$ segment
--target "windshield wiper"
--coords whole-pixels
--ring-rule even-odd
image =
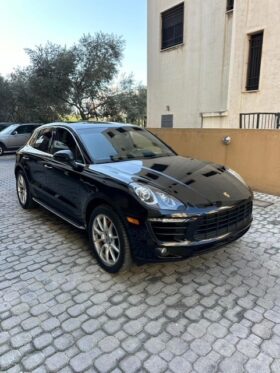
[[[142,156],[145,158],[153,158],[166,157],[173,156],[173,154],[168,153],[166,154],[146,154]]]
[[[135,158],[132,156],[126,155],[128,156],[118,156],[110,155],[110,160],[112,161],[119,162],[117,161],[122,161],[130,159],[131,159]]]

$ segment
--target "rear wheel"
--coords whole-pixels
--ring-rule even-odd
[[[95,208],[92,213],[89,224],[89,235],[92,251],[98,262],[101,267],[108,272],[114,273],[127,270],[131,265],[131,255],[129,241],[124,224],[120,217],[107,205],[102,205]]]
[[[16,182],[17,194],[19,202],[22,208],[27,209],[33,208],[35,204],[34,204],[28,183],[24,175],[21,171],[19,171],[16,176]]]
[[[5,150],[5,146],[1,143],[0,144],[0,156],[2,156],[4,154]]]

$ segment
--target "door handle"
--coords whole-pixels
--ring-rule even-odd
[[[44,167],[50,169],[54,168],[53,167],[48,165],[49,164],[44,164]]]
[[[25,160],[29,160],[30,158],[27,156],[23,156],[24,161]]]

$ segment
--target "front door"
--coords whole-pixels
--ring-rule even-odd
[[[74,170],[70,165],[51,159],[45,163],[46,173],[46,185],[50,193],[49,205],[53,208],[57,210],[65,216],[78,223],[82,223],[83,219],[82,212],[89,193],[88,186],[82,182],[83,172]],[[67,129],[61,128],[56,128],[51,147],[52,156],[56,152],[62,150],[71,150],[75,157],[75,161],[81,164],[84,164],[84,160],[80,150],[72,134]]]
[[[7,141],[7,148],[13,150],[15,150],[26,144],[26,143],[30,137],[33,129],[31,126],[25,125],[21,125],[14,129],[13,131],[9,137]]]

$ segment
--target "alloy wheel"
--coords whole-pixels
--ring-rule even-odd
[[[103,214],[98,214],[94,219],[92,227],[92,237],[97,253],[100,258],[106,265],[111,266],[115,265],[119,259],[120,253],[120,241],[118,233],[116,228],[113,222],[107,215]]]
[[[18,196],[20,201],[22,205],[25,205],[27,201],[27,189],[25,180],[21,173],[20,175],[19,173],[17,180],[17,186]]]

